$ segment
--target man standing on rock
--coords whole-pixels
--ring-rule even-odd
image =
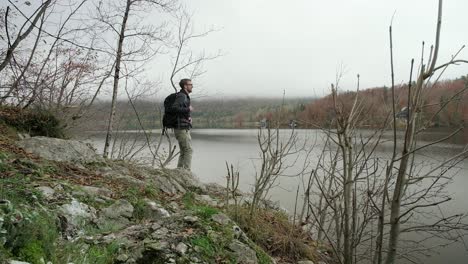
[[[178,161],[177,168],[182,168],[190,171],[191,169],[192,151],[193,153],[192,147],[190,131],[192,124],[191,112],[193,111],[190,101],[189,95],[192,91],[193,85],[191,79],[182,79],[179,83],[181,90],[177,93],[176,98],[172,106],[171,110],[177,114],[177,124],[174,129],[174,133],[179,145],[180,152]]]

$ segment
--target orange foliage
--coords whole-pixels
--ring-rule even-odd
[[[464,91],[467,82],[466,77],[454,80],[442,81],[435,84],[428,84],[425,88],[423,93],[424,107],[422,111],[423,120],[428,122],[433,126],[458,126],[464,122],[468,121],[468,92]],[[364,127],[378,127],[382,125],[391,113],[392,98],[391,89],[387,87],[380,87],[363,90],[359,92],[359,102],[362,107],[361,117],[359,126]],[[334,118],[335,114],[332,95],[328,95],[320,99],[312,102],[306,106],[304,111],[300,114],[300,118],[309,123],[324,126],[330,125]],[[342,110],[346,114],[351,108],[356,96],[356,92],[343,92],[338,94],[337,103],[337,108]],[[395,92],[396,112],[399,113],[408,103],[408,85],[403,85],[395,88]]]

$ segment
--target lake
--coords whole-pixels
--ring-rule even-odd
[[[192,129],[193,147],[194,151],[192,165],[192,172],[204,183],[214,182],[224,186],[226,177],[226,162],[235,166],[240,172],[240,189],[244,191],[251,191],[254,180],[256,167],[259,163],[259,150],[257,142],[257,130],[253,129],[238,130],[208,129]],[[468,211],[467,194],[465,190],[468,185],[468,159],[457,164],[455,180],[449,185],[447,190],[454,199],[443,206],[446,213],[460,212],[464,213]],[[441,161],[461,151],[468,141],[468,137],[463,133],[448,142],[444,142],[428,148],[421,152],[418,156],[419,162],[431,163]],[[296,192],[299,185],[302,194],[303,186],[301,177],[281,177],[278,186],[270,192],[270,200],[279,201],[282,206],[290,212],[294,212]],[[468,263],[468,254],[463,245],[459,243],[441,249],[439,255],[432,256],[424,262],[430,264],[441,263],[464,264]],[[305,145],[309,147],[314,146],[314,150],[308,158],[312,162],[316,161],[324,143],[322,131],[317,130],[296,130],[300,138],[308,140]],[[93,143],[99,152],[103,150],[104,134],[90,134],[86,139]],[[435,130],[421,136],[422,141],[430,141],[438,139],[447,135],[443,130]],[[376,155],[384,157],[390,155],[393,145],[388,141],[382,143],[377,150]],[[145,138],[143,134],[138,134],[128,131],[120,135],[136,137],[136,144],[145,144]],[[296,168],[291,168],[287,174],[295,174],[303,164],[304,158],[299,158]],[[138,156],[143,158],[152,156],[148,150],[144,149]],[[360,131],[364,136],[370,135],[371,131]],[[391,133],[386,133],[385,138],[391,139]],[[175,160],[168,167],[175,167]],[[281,132],[288,133],[288,129]],[[160,131],[154,130],[157,135]]]

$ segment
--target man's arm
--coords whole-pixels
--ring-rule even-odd
[[[184,104],[186,100],[186,95],[183,93],[178,93],[175,100],[173,105],[171,107],[171,111],[177,113],[188,113],[190,112],[190,108],[189,107],[185,107]]]

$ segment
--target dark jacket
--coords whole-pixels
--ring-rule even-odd
[[[190,129],[192,126],[191,122],[190,103],[190,98],[188,94],[183,90],[181,90],[177,95],[175,100],[174,103],[171,108],[171,112],[177,113],[178,124],[176,128],[177,129]]]

